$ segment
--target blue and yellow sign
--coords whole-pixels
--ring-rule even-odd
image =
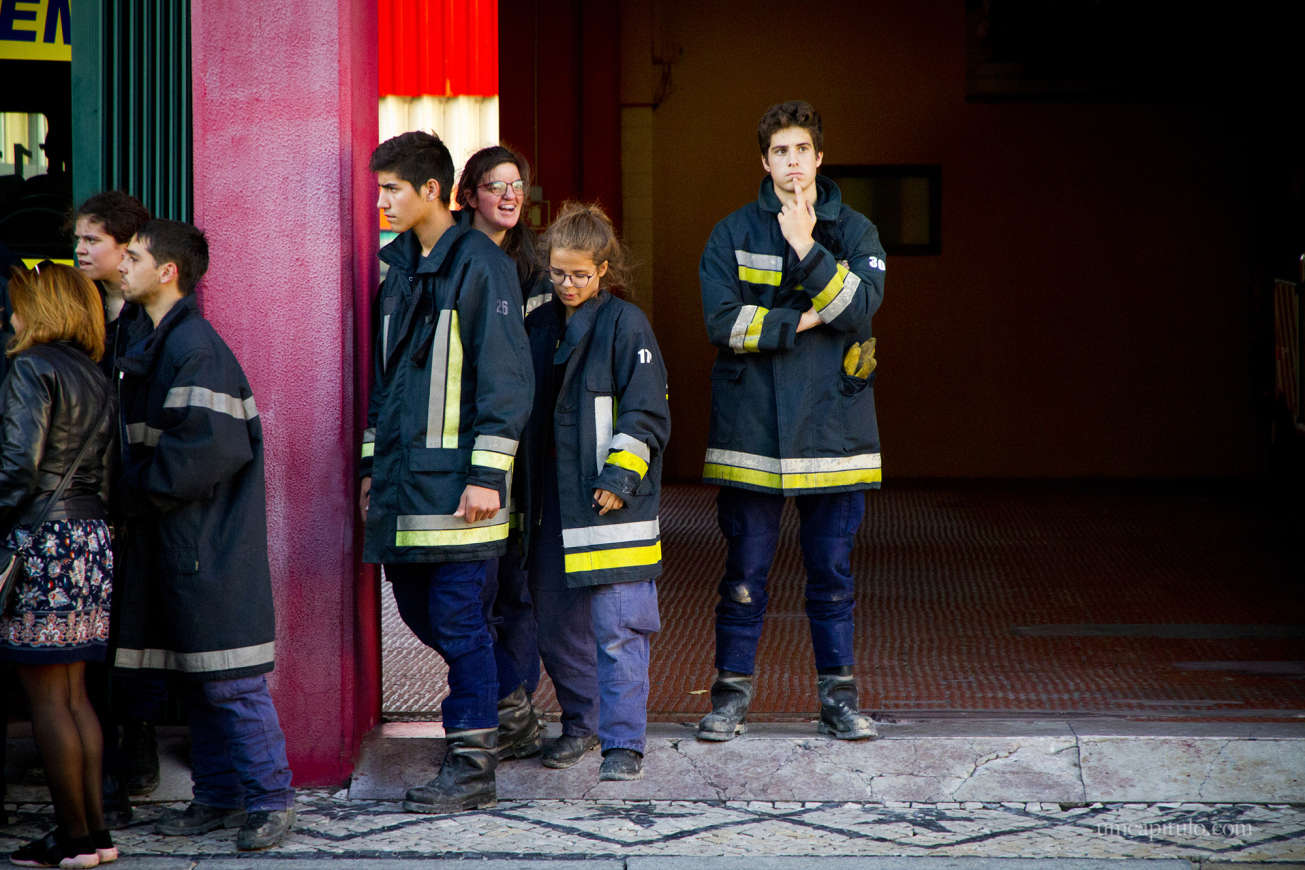
[[[0,0],[0,59],[59,61],[71,62],[70,35],[70,0]]]

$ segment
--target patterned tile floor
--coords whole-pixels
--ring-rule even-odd
[[[298,827],[281,847],[259,857],[275,858],[595,859],[646,856],[903,856],[1096,859],[1181,858],[1201,863],[1305,861],[1305,806],[1253,804],[1112,804],[1066,805],[1038,803],[847,803],[555,801],[505,801],[492,810],[443,816],[421,816],[404,813],[396,802],[347,801],[342,793],[304,789],[298,797]],[[233,830],[198,837],[165,839],[152,833],[152,822],[174,804],[139,806],[135,823],[115,835],[125,856],[188,856],[196,859],[235,855]],[[0,830],[0,850],[8,851],[44,831],[51,822],[49,806],[24,803],[11,814],[11,825]]]

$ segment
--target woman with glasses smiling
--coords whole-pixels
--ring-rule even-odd
[[[541,751],[543,730],[531,699],[541,677],[535,618],[527,581],[520,533],[521,487],[515,486],[510,503],[515,532],[510,538],[506,555],[487,564],[483,597],[486,607],[486,619],[495,638],[494,648],[500,697],[498,701],[498,754],[500,759],[530,757]],[[501,145],[481,149],[470,157],[462,172],[456,194],[460,220],[471,220],[472,226],[490,237],[515,262],[526,312],[552,294],[535,251],[535,236],[521,221],[529,183],[529,165],[521,155]]]

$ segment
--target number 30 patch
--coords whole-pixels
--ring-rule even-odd
[[[868,259],[868,264],[870,268],[882,271],[886,271],[886,265],[883,259],[871,255]]]
[[[637,352],[638,363],[645,364],[651,363],[653,356],[651,351],[647,348],[640,348]]]

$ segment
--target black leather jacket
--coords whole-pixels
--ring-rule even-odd
[[[72,464],[87,437],[95,439],[58,503],[52,506],[46,520],[105,518],[109,469],[116,452],[116,412],[107,378],[85,353],[72,344],[60,341],[35,345],[11,358],[9,371],[0,387],[0,535],[17,525],[30,526],[40,514],[48,498]]]

